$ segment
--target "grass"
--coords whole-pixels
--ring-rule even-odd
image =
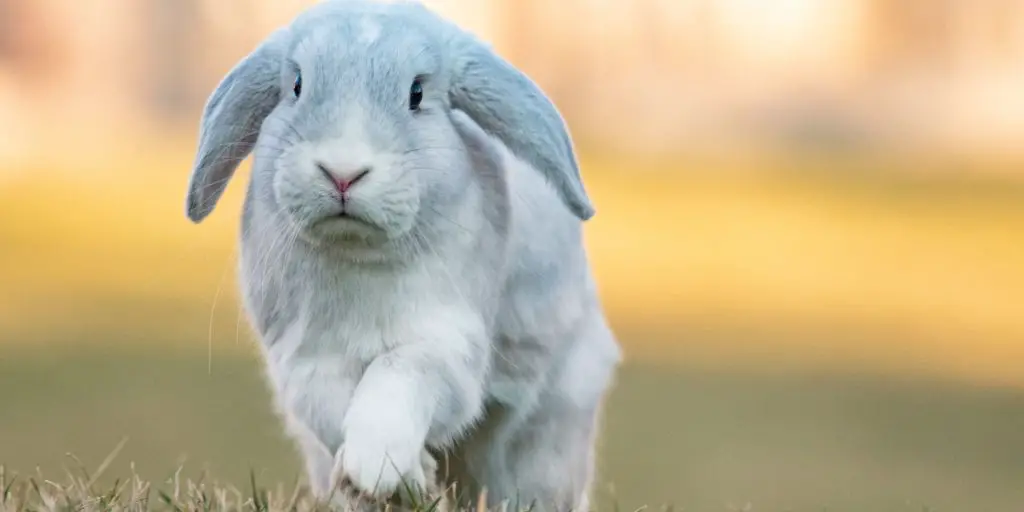
[[[1018,310],[1024,283],[1024,185],[1018,180],[927,172],[932,164],[897,162],[761,162],[733,167],[680,161],[644,167],[589,159],[586,177],[600,212],[586,232],[605,307],[626,350],[627,361],[607,408],[596,499],[601,510],[627,510],[673,502],[679,510],[864,510],[1017,511],[1024,505],[1024,373],[1024,319]],[[266,484],[267,502],[288,504],[301,466],[273,414],[248,333],[238,314],[233,275],[235,232],[242,183],[232,184],[219,211],[199,228],[183,220],[181,201],[190,154],[169,154],[105,168],[39,168],[12,175],[0,188],[0,302],[0,463],[25,475],[12,486],[38,510],[47,508],[26,478],[33,475],[42,493],[59,491],[44,479],[54,477],[73,504],[98,499],[120,485],[124,502],[148,485],[151,506],[175,509],[160,499],[159,488],[184,510],[199,488],[228,508],[258,508],[249,478]],[[77,463],[67,476],[68,451],[96,469],[125,436],[129,441],[93,483],[83,489]],[[911,166],[921,167],[921,173],[891,172]]]
[[[282,485],[276,486],[273,490],[259,486],[252,473],[249,488],[242,490],[234,486],[207,482],[204,476],[194,480],[181,478],[179,470],[167,481],[156,485],[133,473],[122,479],[116,479],[110,486],[100,487],[95,483],[107,466],[102,466],[92,475],[77,460],[79,471],[67,470],[62,481],[48,480],[42,475],[22,476],[10,473],[0,465],[0,511],[75,511],[79,512],[120,511],[144,511],[163,510],[179,512],[188,511],[287,512],[306,512],[336,510],[327,500],[316,499],[306,487],[297,483],[289,490]],[[413,512],[440,512],[440,500],[428,502],[414,502],[401,509]],[[388,505],[373,506],[368,503],[356,502],[355,510],[392,510]],[[475,510],[487,510],[484,506]]]
[[[608,404],[600,446],[599,481],[594,494],[600,510],[628,510],[674,503],[680,511],[722,511],[751,502],[753,510],[776,511],[865,510],[922,510],[925,505],[945,511],[1016,511],[1024,501],[1024,446],[1024,390],[877,375],[803,374],[701,369],[682,364],[658,365],[634,363],[625,366]],[[89,469],[101,466],[111,450],[125,438],[129,440],[94,485],[105,492],[121,477],[136,475],[169,492],[167,482],[217,478],[221,489],[239,488],[248,497],[251,472],[276,500],[289,493],[301,475],[299,460],[272,413],[257,359],[216,353],[211,374],[204,351],[156,351],[146,345],[102,350],[84,343],[79,348],[10,350],[0,360],[0,389],[6,390],[0,422],[0,463],[23,474],[64,479],[64,467],[79,468],[67,453],[75,453]]]

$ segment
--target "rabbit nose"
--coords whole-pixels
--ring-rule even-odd
[[[353,185],[368,174],[372,170],[368,166],[345,172],[340,172],[330,168],[321,162],[317,162],[318,169],[332,182],[339,192],[344,193]]]

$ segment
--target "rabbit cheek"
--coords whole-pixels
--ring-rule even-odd
[[[294,166],[288,166],[280,169],[274,179],[274,193],[276,201],[299,228],[308,229],[319,220],[332,214],[332,207],[336,209],[337,199],[331,197],[331,192],[327,186],[311,179]]]
[[[353,192],[348,207],[352,213],[365,219],[378,227],[390,238],[398,238],[409,232],[415,223],[420,206],[420,198],[418,184],[414,176],[407,174],[405,176],[385,177],[369,181],[364,188]]]
[[[272,186],[275,201],[297,227],[307,232],[314,231],[320,221],[339,215],[341,211],[341,203],[336,190],[329,181],[325,179],[308,156],[308,149],[303,145],[298,145],[279,157],[276,166]]]

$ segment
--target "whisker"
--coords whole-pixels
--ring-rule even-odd
[[[424,236],[420,232],[415,232],[414,237],[422,242],[424,247],[436,257],[441,269],[446,276],[453,290],[466,305],[472,304],[463,294],[461,289],[458,285],[453,275],[450,271],[447,264],[447,260],[441,257],[433,247],[429,238]]]
[[[463,231],[467,234],[473,234],[473,231],[452,219],[434,207],[430,205],[425,205],[428,210],[435,214],[438,218],[447,222]]]
[[[224,284],[227,274],[227,270],[230,264],[226,264],[223,269],[221,277],[214,295],[210,310],[208,330],[208,349],[207,353],[208,359],[208,375],[212,375],[213,341],[213,335],[215,312]],[[229,263],[231,258],[229,257]]]
[[[425,151],[443,150],[448,151],[465,152],[464,148],[456,146],[424,146],[410,149],[402,152],[401,154],[404,155],[412,154]]]

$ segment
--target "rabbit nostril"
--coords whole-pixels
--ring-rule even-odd
[[[352,176],[347,183],[346,188],[352,185],[363,178],[370,172],[370,168],[366,167],[361,169]]]
[[[317,162],[317,166],[323,175],[328,178],[341,193],[347,192],[349,188],[368,174],[372,170],[368,167],[361,168],[353,172],[341,173],[334,172],[328,167],[321,162]]]

